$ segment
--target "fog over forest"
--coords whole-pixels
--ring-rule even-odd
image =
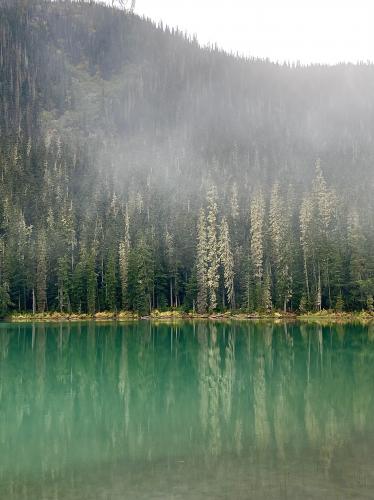
[[[0,10],[0,317],[10,311],[41,311],[86,312],[130,310],[146,314],[152,309],[180,308],[201,313],[230,310],[257,311],[373,310],[374,278],[374,66],[370,64],[313,65],[309,66],[277,64],[265,60],[238,58],[215,49],[201,48],[197,41],[166,27],[158,26],[127,11],[89,2],[33,0],[2,0]]]

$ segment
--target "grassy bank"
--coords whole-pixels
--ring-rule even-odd
[[[368,323],[374,321],[374,313],[366,311],[354,312],[338,312],[326,310],[322,310],[324,311],[314,313],[310,313],[302,314],[298,315],[298,319],[305,322],[325,324],[334,323],[355,323],[353,322]]]
[[[58,312],[38,313],[14,313],[5,318],[9,322],[26,322],[35,321],[39,322],[68,321],[85,321],[89,320],[102,321],[136,321],[141,320],[164,321],[192,320],[253,320],[264,320],[293,321],[298,320],[311,323],[336,323],[369,322],[374,321],[374,313],[370,313],[366,311],[356,312],[337,312],[329,310],[324,310],[320,312],[299,314],[293,313],[285,313],[275,311],[271,313],[253,313],[231,312],[207,314],[188,313],[174,310],[162,311],[155,310],[149,315],[145,316],[141,316],[136,313],[127,311],[113,312],[99,312],[93,315],[72,313],[71,314]]]

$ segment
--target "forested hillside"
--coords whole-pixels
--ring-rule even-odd
[[[374,70],[373,64],[304,67],[238,58],[213,49],[201,48],[195,40],[126,12],[93,3],[31,0],[2,0],[0,10],[0,316],[11,310],[93,312],[103,310],[132,310],[145,313],[151,309],[177,307],[202,312],[227,309],[266,310],[373,309],[374,279]]]

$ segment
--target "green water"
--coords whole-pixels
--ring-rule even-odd
[[[84,323],[74,324],[0,324],[0,498],[5,500],[218,499],[321,499],[374,498],[374,326],[341,326],[333,327],[240,323],[189,323],[173,326],[140,322],[128,325]]]

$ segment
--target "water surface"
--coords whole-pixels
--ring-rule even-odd
[[[322,499],[374,498],[374,326],[321,327],[293,324],[213,323],[203,322],[174,325],[140,322],[128,325],[91,323],[66,324],[0,324],[0,498],[10,500],[227,499]]]

